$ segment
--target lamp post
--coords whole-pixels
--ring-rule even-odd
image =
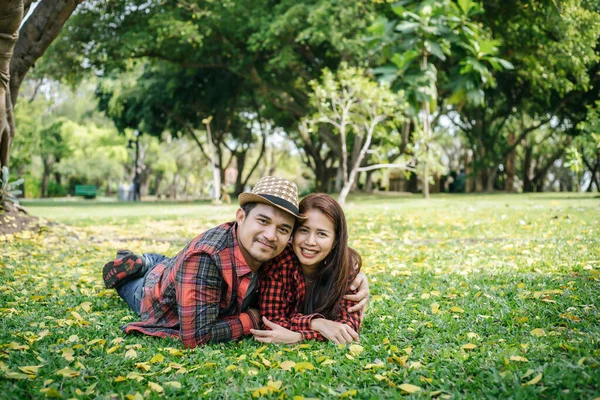
[[[135,159],[134,170],[133,189],[131,194],[130,192],[130,198],[134,201],[140,201],[141,197],[140,193],[141,185],[141,181],[139,161],[139,138],[141,135],[138,130],[134,130],[135,140],[130,139],[127,146],[129,149],[133,149],[133,143],[135,142]]]

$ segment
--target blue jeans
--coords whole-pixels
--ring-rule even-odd
[[[136,314],[140,315],[141,301],[146,276],[157,264],[169,258],[163,255],[152,253],[144,253],[142,256],[147,269],[143,276],[132,279],[117,287],[116,290],[119,295]]]

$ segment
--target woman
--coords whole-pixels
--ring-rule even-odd
[[[355,276],[360,271],[361,261],[360,255],[348,246],[348,236],[345,215],[340,205],[330,196],[323,194],[311,194],[301,201],[299,206],[300,212],[308,218],[298,223],[292,236],[292,247],[288,246],[283,254],[285,262],[271,263],[265,266],[261,276],[259,308],[265,325],[271,330],[251,330],[256,340],[263,342],[282,343],[296,343],[303,340],[312,339],[322,340],[327,339],[337,344],[358,341],[358,332],[362,319],[362,313],[348,313],[348,308],[357,303],[343,298],[349,293],[353,293],[350,287]]]

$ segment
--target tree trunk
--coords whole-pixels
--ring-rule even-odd
[[[368,193],[372,193],[373,191],[373,175],[374,171],[367,171],[366,173],[366,177],[364,189],[364,192]]]
[[[58,35],[64,24],[71,15],[81,0],[41,0],[19,31],[25,9],[29,10],[32,0],[1,0],[0,5],[0,166],[9,166],[10,147],[15,135],[13,116],[13,109],[16,104],[20,87],[27,73]]]
[[[40,197],[42,198],[46,198],[47,196],[47,192],[48,180],[51,172],[50,171],[50,164],[49,160],[45,159],[42,159],[43,167],[41,183],[40,188]]]
[[[533,152],[532,148],[524,144],[525,154],[523,164],[523,192],[533,192],[532,177],[532,160]]]
[[[10,65],[14,50],[18,37],[18,32],[23,16],[24,9],[23,0],[3,0],[0,4],[0,167],[9,166],[9,162],[10,148],[15,134],[13,118],[13,105],[11,100],[10,83],[11,78],[10,73]]]
[[[425,160],[424,164],[422,181],[423,189],[423,194],[424,198],[428,199],[430,197],[429,192],[429,167],[427,159],[429,151],[429,140],[431,136],[430,133],[430,105],[429,101],[425,101],[423,104],[424,119],[423,122],[423,133],[425,145]],[[423,55],[422,69],[424,72],[427,68],[427,53]]]
[[[509,154],[506,159],[505,165],[506,177],[505,184],[504,188],[506,192],[510,193],[514,191],[514,178],[516,174],[516,152],[514,148]],[[509,146],[514,146],[516,139],[516,135],[512,132],[510,132],[508,138]]]

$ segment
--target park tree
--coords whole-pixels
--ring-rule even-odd
[[[51,51],[61,57],[53,57],[52,72],[73,82],[85,75],[87,69],[109,76],[112,70],[124,71],[139,63],[160,61],[211,78],[205,85],[217,87],[224,80],[236,81],[237,96],[253,97],[260,108],[263,121],[273,121],[275,125],[283,128],[304,153],[312,168],[321,189],[327,186],[333,169],[322,166],[337,163],[339,151],[322,151],[325,147],[325,138],[315,134],[308,143],[297,129],[299,120],[308,113],[308,82],[318,77],[323,67],[335,70],[341,61],[364,55],[364,44],[362,39],[366,25],[373,14],[374,4],[367,2],[344,3],[322,0],[277,2],[268,0],[256,1],[188,3],[162,3],[157,1],[143,2],[131,0],[86,3],[73,18],[64,34]],[[214,134],[222,116],[210,113],[214,117],[211,125]],[[260,141],[263,137],[254,135],[254,141]]]
[[[66,21],[71,15],[81,0],[42,0],[35,4],[35,10],[28,14],[34,0],[8,0],[0,2],[0,167],[9,166],[10,154],[10,148],[15,136],[14,115],[13,110],[16,105],[20,87],[26,75],[58,35]],[[29,15],[26,21],[22,23],[24,15]]]
[[[374,136],[385,136],[389,127],[384,125],[385,120],[393,118],[401,119],[404,106],[402,96],[392,93],[389,89],[387,84],[379,84],[366,75],[364,69],[352,67],[343,64],[336,74],[325,68],[320,81],[311,81],[312,91],[310,95],[311,103],[316,110],[315,114],[305,119],[302,123],[301,129],[309,131],[318,130],[320,124],[330,125],[337,138],[337,143],[341,151],[340,163],[339,167],[342,179],[342,187],[338,199],[339,203],[343,205],[360,172],[373,170],[381,168],[396,168],[411,169],[410,163],[396,164],[379,164],[361,167],[369,152],[373,151],[372,147]],[[349,149],[350,143],[355,150],[352,155]]]
[[[453,115],[452,121],[463,131],[473,155],[471,162],[476,190],[493,189],[499,166],[503,164],[507,191],[513,189],[512,182],[517,171],[514,157],[522,146],[527,147],[537,139],[528,139],[538,130],[559,128],[563,135],[576,136],[578,132],[577,125],[586,118],[588,105],[594,102],[598,96],[599,84],[597,47],[600,36],[600,15],[592,2],[567,1],[560,2],[540,0],[536,1],[486,1],[485,10],[477,19],[491,30],[494,38],[500,43],[500,56],[514,64],[515,69],[498,71],[495,75],[498,85],[485,89],[486,107],[467,104]],[[556,155],[555,161],[564,155],[564,149],[553,148],[547,156]],[[537,190],[541,184],[527,184],[524,189],[528,191]],[[569,145],[569,140],[561,140],[555,144]],[[523,172],[533,168],[529,165],[522,169]],[[521,176],[523,181],[529,180],[526,176]],[[543,174],[537,177],[543,181]]]
[[[462,107],[466,102],[481,107],[484,102],[483,88],[494,86],[495,82],[492,71],[513,67],[507,60],[496,57],[498,51],[497,44],[491,38],[490,33],[473,20],[482,10],[479,4],[470,0],[461,0],[456,3],[449,0],[430,0],[421,2],[403,1],[391,7],[398,19],[393,21],[383,18],[371,27],[377,51],[381,51],[380,63],[388,63],[375,70],[383,80],[394,82],[394,87],[404,91],[413,109],[412,113],[419,122],[414,144],[417,153],[424,197],[429,197],[429,182],[432,169],[442,171],[437,155],[439,151],[433,140],[433,117],[438,116],[445,111],[440,105],[439,92],[444,89],[447,103]]]

